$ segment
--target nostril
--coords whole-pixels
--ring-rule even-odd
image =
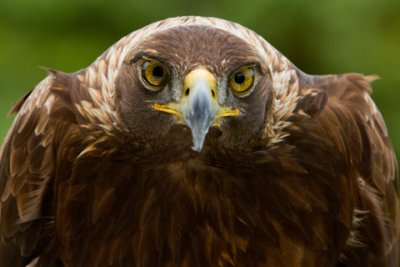
[[[215,98],[215,94],[214,90],[211,90],[212,94],[212,97]]]
[[[187,96],[190,94],[190,90],[191,89],[187,88],[184,93],[186,97]]]

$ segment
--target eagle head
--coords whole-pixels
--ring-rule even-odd
[[[150,143],[158,146],[162,143],[179,145],[200,152],[204,146],[217,144],[228,147],[236,147],[245,146],[263,127],[266,114],[269,108],[268,101],[271,94],[271,75],[265,60],[254,45],[225,30],[207,26],[195,25],[186,25],[173,27],[150,34],[130,47],[119,69],[115,84],[117,106],[122,120],[128,129],[137,136],[151,140]]]

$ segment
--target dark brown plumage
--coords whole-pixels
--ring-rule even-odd
[[[87,68],[72,74],[49,70],[49,75],[13,109],[19,112],[0,150],[0,265],[6,266],[260,266],[399,266],[399,208],[397,166],[383,119],[369,95],[372,77],[355,74],[313,76],[303,73],[254,32],[233,23],[213,18],[181,17],[154,23],[120,40]]]

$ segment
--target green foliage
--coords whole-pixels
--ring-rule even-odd
[[[16,100],[40,81],[46,74],[37,66],[47,66],[67,72],[72,72],[85,67],[111,45],[124,35],[151,22],[173,16],[190,15],[215,16],[238,22],[254,30],[263,36],[305,72],[318,74],[352,72],[359,72],[367,74],[378,74],[382,79],[374,83],[374,92],[373,96],[385,118],[398,155],[400,151],[400,103],[400,73],[398,65],[400,61],[400,15],[400,1],[394,0],[335,0],[321,1],[279,0],[246,0],[186,1],[182,0],[166,1],[161,0],[145,1],[74,0],[64,1],[39,0],[35,1],[21,0],[1,0],[0,8],[0,141],[4,137],[13,119],[6,118],[7,111]]]

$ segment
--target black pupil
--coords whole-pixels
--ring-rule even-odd
[[[245,74],[241,72],[240,72],[236,74],[235,73],[234,80],[237,84],[242,84],[245,80]]]
[[[163,77],[164,73],[164,71],[162,67],[158,66],[154,67],[152,72],[153,76],[159,78]]]

